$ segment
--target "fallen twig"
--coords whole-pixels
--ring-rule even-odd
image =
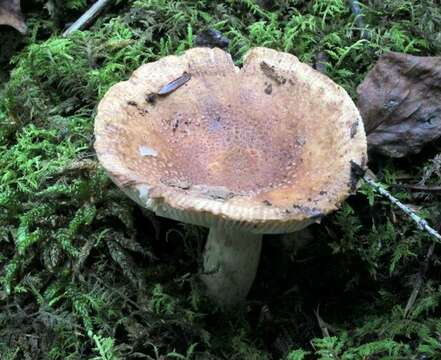
[[[337,331],[339,330],[335,327],[324,321],[321,317],[319,313],[320,309],[320,305],[318,305],[316,310],[314,312],[315,315],[319,326],[322,332],[323,337],[330,337],[330,335],[329,330],[330,330],[335,333],[339,332]]]
[[[403,204],[386,190],[378,183],[373,180],[367,173],[362,177],[373,189],[388,199],[408,215],[412,220],[416,222],[419,227],[429,233],[436,240],[430,246],[425,257],[423,262],[420,267],[413,290],[407,302],[404,312],[404,317],[407,317],[416,300],[424,281],[425,276],[428,270],[430,260],[433,254],[436,242],[441,242],[441,235],[434,229],[428,225],[427,221],[419,216],[410,208]]]
[[[328,324],[323,321],[319,314],[319,306],[316,311],[314,311],[318,324],[322,332],[323,337],[330,337],[330,334],[327,326]]]
[[[112,0],[98,0],[77,20],[67,29],[64,31],[63,36],[65,37],[78,30],[84,29],[88,26],[90,26],[93,21],[99,14]]]
[[[381,185],[373,180],[369,175],[365,174],[363,178],[367,184],[371,186],[374,190],[386,198],[403,211],[415,222],[416,222],[420,229],[424,230],[437,240],[436,241],[441,243],[441,235],[427,223],[427,221],[419,216],[410,208],[402,203],[381,186]]]
[[[424,191],[429,192],[436,192],[441,191],[441,186],[429,186],[421,185],[403,184],[395,184],[395,186],[403,187],[410,190]]]
[[[425,277],[429,267],[429,263],[434,251],[435,243],[432,243],[428,250],[424,260],[421,265],[418,273],[416,279],[413,290],[407,302],[404,312],[404,317],[408,317],[407,316],[414,304],[421,288],[423,284]]]

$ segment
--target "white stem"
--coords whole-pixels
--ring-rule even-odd
[[[262,235],[228,229],[211,228],[208,237],[204,252],[203,267],[204,273],[200,276],[206,286],[208,296],[216,303],[224,308],[229,308],[244,301],[250,289],[255,277],[260,257],[262,242]]]

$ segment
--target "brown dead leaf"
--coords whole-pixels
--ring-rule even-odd
[[[382,56],[357,89],[359,98],[358,106],[363,117],[368,138],[369,149],[392,157],[402,157],[408,154],[419,152],[425,144],[436,139],[441,136],[441,57],[422,57],[390,52]]]
[[[0,0],[0,25],[5,25],[10,26],[14,28],[21,33],[25,34],[27,30],[27,27],[24,21],[24,18],[20,6],[20,0]]]

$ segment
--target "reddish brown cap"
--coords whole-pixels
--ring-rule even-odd
[[[353,189],[354,183],[353,165],[366,166],[366,140],[362,120],[356,107],[346,92],[327,77],[299,61],[295,56],[265,48],[254,48],[246,54],[242,68],[235,67],[229,54],[219,49],[194,48],[179,56],[169,56],[155,62],[143,65],[135,71],[129,80],[114,85],[100,102],[95,123],[95,148],[100,161],[116,184],[139,204],[162,216],[204,226],[227,226],[259,233],[279,233],[296,231],[337,208]]]

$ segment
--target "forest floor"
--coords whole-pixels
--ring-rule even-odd
[[[97,103],[111,85],[126,78],[140,65],[193,47],[195,36],[205,29],[217,29],[230,41],[228,49],[237,65],[250,47],[264,46],[291,53],[313,66],[319,53],[327,55],[324,71],[357,101],[356,89],[381,54],[392,51],[421,55],[441,55],[441,3],[437,0],[367,0],[362,7],[364,26],[361,30],[348,3],[342,0],[287,1],[225,0],[214,1],[116,0],[89,29],[62,38],[62,30],[91,6],[86,0],[50,1],[32,0],[21,2],[28,28],[26,37],[2,26],[0,33],[0,359],[222,359],[351,360],[374,359],[441,359],[441,270],[439,246],[396,208],[364,185],[339,210],[305,231],[303,245],[285,246],[278,236],[265,236],[261,263],[246,305],[233,313],[222,313],[205,298],[196,277],[207,230],[156,217],[143,211],[114,186],[98,163],[93,148],[93,124]],[[369,165],[383,185],[437,228],[441,218],[439,191],[408,190],[399,183],[416,183],[422,179],[431,186],[441,186],[441,141],[428,144],[419,154],[396,160],[370,155]],[[428,261],[424,261],[429,250],[435,250]]]

